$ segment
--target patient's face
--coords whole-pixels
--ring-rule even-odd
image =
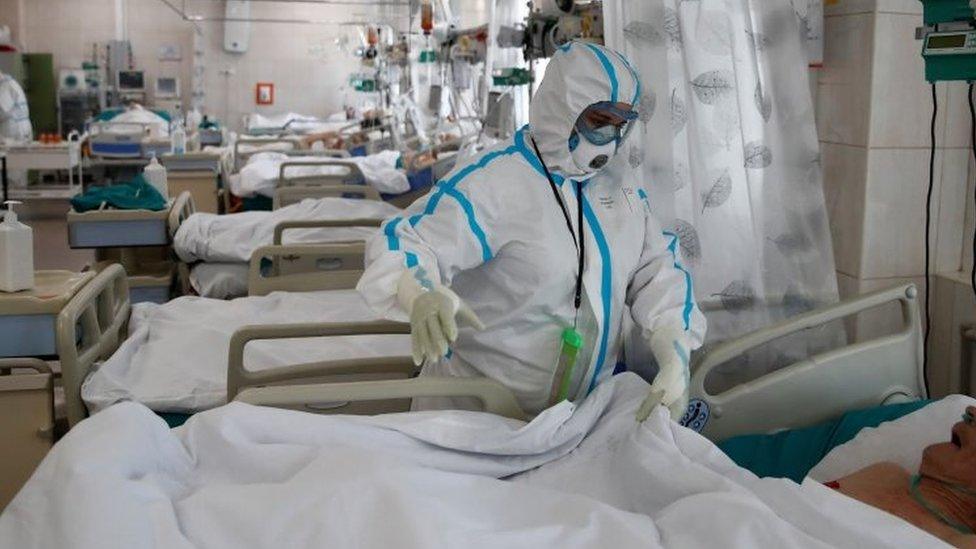
[[[924,450],[920,473],[946,482],[961,485],[969,488],[976,489],[976,421],[969,423],[961,421],[952,426],[950,441],[929,446]],[[971,417],[976,417],[976,407],[969,406],[966,411]]]

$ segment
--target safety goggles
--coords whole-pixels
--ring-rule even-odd
[[[634,120],[638,119],[638,113],[631,109],[624,110],[619,108],[613,102],[600,102],[589,106],[578,118],[574,127],[577,133],[594,145],[602,146],[615,141],[619,142],[626,138],[632,128]]]

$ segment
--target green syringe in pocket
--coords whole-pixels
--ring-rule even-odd
[[[583,337],[575,328],[567,328],[563,330],[561,338],[561,348],[556,371],[560,384],[555,400],[557,402],[567,399],[572,381],[579,351],[583,344]]]

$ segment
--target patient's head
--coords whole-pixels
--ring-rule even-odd
[[[976,418],[976,407],[971,406],[966,409],[967,419],[952,426],[950,441],[929,446],[924,450],[919,473],[923,476],[936,479],[949,484],[961,486],[969,489],[976,490]]]

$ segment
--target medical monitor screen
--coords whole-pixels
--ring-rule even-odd
[[[118,71],[118,88],[122,91],[140,91],[145,89],[144,75],[144,71]]]
[[[162,77],[156,79],[156,94],[162,96],[175,96],[177,93],[178,83],[176,78],[168,77]]]
[[[953,35],[942,35],[930,36],[927,42],[928,48],[933,49],[958,48],[965,47],[966,41],[966,34],[955,34]]]

